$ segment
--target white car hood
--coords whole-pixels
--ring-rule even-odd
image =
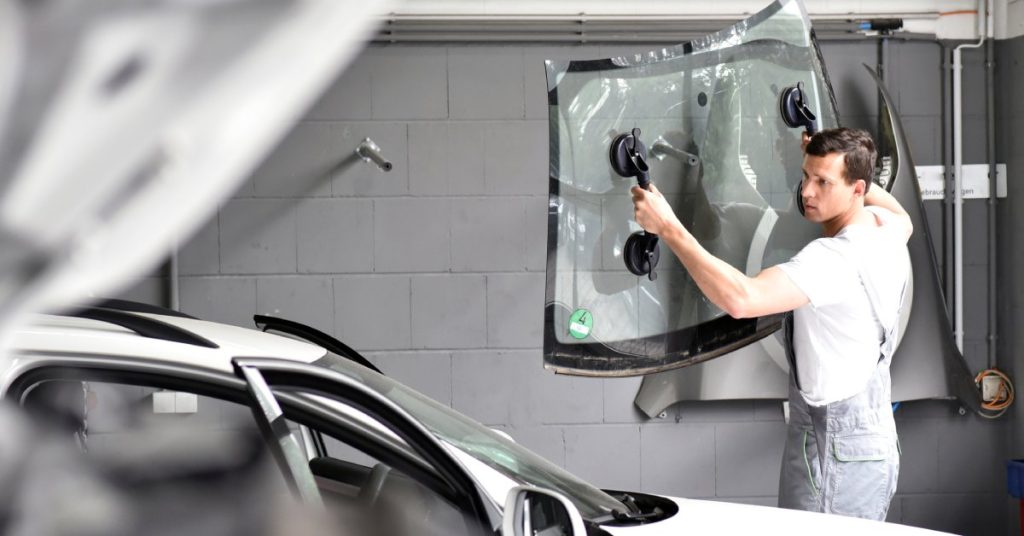
[[[930,535],[947,534],[915,527],[846,517],[760,506],[724,502],[666,497],[678,504],[679,512],[666,520],[650,524],[625,527],[602,526],[609,534],[631,536],[693,534],[746,534],[790,536],[808,534],[816,534],[832,536],[873,536]]]

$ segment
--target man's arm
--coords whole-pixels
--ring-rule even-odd
[[[793,310],[807,303],[809,299],[789,278],[783,271],[775,267],[768,268],[752,278],[747,276],[732,266],[709,253],[679,221],[665,199],[652,183],[650,192],[635,186],[632,190],[636,220],[644,229],[659,236],[679,258],[701,290],[710,301],[734,318],[748,318]]]
[[[904,228],[904,241],[908,240],[913,231],[913,225],[908,214],[894,197],[883,188],[875,184],[869,190],[864,198],[864,202],[865,206],[878,206],[896,214],[900,223]]]

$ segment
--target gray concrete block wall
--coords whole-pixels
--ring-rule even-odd
[[[248,183],[182,251],[182,310],[203,317],[251,327],[252,313],[291,315],[332,333],[367,355],[387,373],[488,425],[507,431],[528,447],[598,485],[756,504],[774,504],[784,427],[779,401],[691,402],[670,407],[663,418],[648,420],[632,405],[639,380],[558,377],[541,368],[543,293],[547,232],[547,114],[543,58],[598,58],[642,49],[638,46],[370,46],[325,94]],[[897,414],[903,445],[904,470],[889,520],[974,534],[1007,527],[1006,519],[984,519],[986,513],[1005,511],[998,462],[1003,459],[1001,424],[958,415],[949,402],[904,403]],[[940,59],[936,45],[893,41],[890,46],[890,87],[903,109],[917,164],[941,164]],[[876,43],[824,42],[823,49],[845,124],[877,130],[877,101],[874,87],[860,63],[875,64]],[[968,269],[978,277],[967,278],[970,354],[981,354],[985,349],[984,204],[967,203]],[[324,174],[369,135],[396,166],[390,174],[359,162],[330,175]],[[967,163],[982,162],[974,129]],[[980,128],[974,107],[970,129]],[[978,508],[950,507],[959,500]],[[929,201],[928,214],[942,213]],[[974,58],[967,71],[981,68]],[[969,355],[973,367],[984,363]],[[941,256],[941,235],[934,238]]]

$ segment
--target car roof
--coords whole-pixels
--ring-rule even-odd
[[[326,355],[327,351],[316,345],[252,329],[187,317],[138,312],[121,312],[137,321],[168,324],[214,344],[204,345],[144,335],[113,322],[81,317],[57,315],[34,315],[29,323],[15,332],[8,347],[16,360],[38,355],[92,355],[136,358],[142,360],[168,361],[230,373],[233,369],[231,359],[235,357],[270,357],[309,363]]]

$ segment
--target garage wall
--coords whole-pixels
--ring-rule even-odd
[[[1024,370],[1024,359],[1018,351],[1024,344],[1024,333],[1020,328],[1024,319],[1024,281],[1020,278],[1024,270],[1024,169],[1024,138],[1020,134],[1024,118],[1024,109],[1020,97],[1024,87],[1024,37],[997,42],[996,53],[997,160],[1007,164],[1007,198],[1000,201],[997,211],[998,241],[998,261],[1000,297],[997,304],[999,317],[999,354],[1014,379]],[[1024,459],[1024,417],[1018,409],[1009,414],[1010,446],[1008,459]],[[1015,516],[1018,510],[1015,504],[1010,510]]]
[[[647,420],[631,404],[640,380],[559,377],[543,370],[541,354],[546,243],[547,115],[543,59],[607,57],[645,48],[637,46],[372,46],[344,74],[251,179],[181,252],[181,307],[202,318],[250,326],[253,313],[275,314],[302,321],[335,335],[368,355],[384,372],[489,425],[505,429],[520,442],[602,487],[651,491],[698,498],[774,505],[784,433],[780,401],[689,402],[673,406],[662,419]],[[1006,533],[1011,510],[1002,485],[1006,424],[958,414],[953,402],[928,401],[905,404],[896,412],[904,454],[899,489],[889,520],[968,534]],[[912,141],[916,164],[941,164],[941,54],[936,44],[891,42],[887,77]],[[876,64],[876,42],[824,42],[823,49],[845,123],[875,131],[877,108],[875,89],[860,63]],[[966,354],[973,370],[984,368],[986,327],[985,203],[966,201]],[[368,135],[395,164],[388,174],[360,162],[307,188],[309,180],[350,152]],[[983,99],[967,105],[966,163],[984,163]],[[968,54],[965,79],[974,95],[982,95],[981,56]],[[936,249],[941,256],[941,201],[926,202]],[[150,279],[131,293],[137,298],[158,300],[157,279]]]

